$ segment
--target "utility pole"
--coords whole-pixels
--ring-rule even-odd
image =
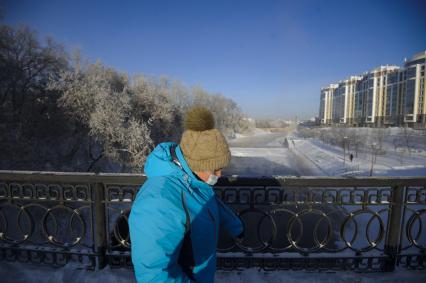
[[[371,146],[371,156],[372,160],[371,158],[370,176],[374,175],[373,174],[373,171],[374,165],[376,162],[377,151],[377,147],[376,143],[372,143]]]
[[[346,153],[346,141],[348,137],[346,136],[344,136],[343,139],[343,164],[345,168],[345,161],[346,157],[345,159]]]

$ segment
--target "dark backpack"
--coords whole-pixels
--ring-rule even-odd
[[[182,206],[185,212],[186,218],[185,228],[185,232],[180,251],[178,259],[178,263],[181,267],[183,271],[191,280],[196,281],[193,274],[193,269],[195,265],[195,262],[193,254],[192,244],[191,237],[191,233],[190,214],[186,204],[185,196],[183,191],[181,191],[181,196]],[[175,150],[176,146],[171,147],[171,155],[174,163],[177,165],[183,170],[182,166],[179,161],[176,155]]]

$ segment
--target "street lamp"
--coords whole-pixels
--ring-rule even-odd
[[[376,162],[377,151],[378,149],[377,145],[374,141],[371,145],[371,151],[372,151],[371,153],[372,155],[370,171],[370,176],[372,176],[373,172],[374,165]]]
[[[346,148],[346,142],[348,137],[346,136],[344,136],[343,139],[343,156],[344,166],[345,168],[345,164]]]

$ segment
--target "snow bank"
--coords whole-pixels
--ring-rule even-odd
[[[332,283],[336,282],[348,282],[379,283],[402,282],[418,283],[425,282],[426,275],[426,271],[414,271],[400,270],[390,273],[357,273],[348,271],[330,272],[317,272],[295,271],[279,271],[263,272],[255,268],[251,268],[240,272],[232,272],[218,271],[216,274],[216,282],[231,283],[261,283],[265,282],[274,283],[296,283],[307,282],[311,283],[322,282],[320,283],[328,282]]]
[[[262,283],[266,282],[275,283],[290,283],[343,282],[386,283],[397,282],[423,283],[426,276],[426,271],[415,271],[403,269],[399,269],[390,273],[358,273],[350,271],[326,272],[286,271],[274,271],[266,272],[257,268],[250,268],[243,271],[216,271],[215,282],[220,283]],[[106,283],[127,283],[136,282],[132,271],[124,268],[116,269],[112,269],[108,266],[102,270],[92,271],[81,270],[70,264],[61,268],[56,268],[31,264],[8,262],[0,262],[0,274],[2,283],[57,283],[61,282],[66,283],[82,282],[93,283],[97,282]]]

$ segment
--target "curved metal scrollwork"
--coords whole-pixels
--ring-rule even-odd
[[[384,224],[380,214],[383,210],[378,212],[367,209],[363,209],[361,210],[357,210],[349,214],[345,219],[341,227],[340,233],[341,239],[345,242],[346,246],[359,253],[368,251],[377,248],[378,244],[383,240],[384,234]],[[366,240],[368,244],[366,246],[355,248],[354,243],[359,235],[359,225],[365,225],[365,223],[358,223],[355,217],[362,214],[368,214],[372,216],[369,219],[366,224],[365,235]],[[349,241],[345,235],[346,227],[350,220],[354,225],[355,229],[353,233],[352,237]],[[374,227],[379,229],[378,230],[376,238],[372,240],[369,232],[371,228],[371,225],[375,219],[378,221],[379,225]]]
[[[315,191],[310,190],[298,191],[293,190],[285,191],[280,195],[274,192],[274,205],[265,205],[269,200],[268,193],[264,194],[264,199],[246,189],[240,192],[232,188],[227,192],[228,188],[223,188],[223,191],[218,193],[227,202],[236,207],[242,207],[240,214],[256,213],[264,216],[259,218],[252,217],[248,219],[242,217],[246,226],[256,230],[250,233],[250,239],[245,239],[242,243],[217,249],[221,252],[230,251],[238,251],[235,247],[244,252],[267,252],[278,253],[295,251],[304,255],[315,252],[341,252],[346,249],[350,249],[357,253],[364,253],[374,249],[383,251],[386,228],[385,222],[389,215],[389,200],[390,196],[389,189],[344,190],[326,189]],[[270,236],[266,239],[261,238],[262,233]],[[271,223],[266,226],[261,224],[266,220]],[[283,199],[277,199],[278,195]],[[248,196],[254,197],[251,200]],[[251,242],[251,246],[246,244]]]
[[[289,241],[295,249],[303,253],[307,253],[316,251],[326,246],[331,238],[332,228],[331,221],[327,215],[327,214],[322,211],[317,209],[310,208],[295,214],[290,220],[288,226],[288,231],[287,236]],[[309,229],[303,229],[303,224],[299,224],[301,227],[298,234],[296,232],[296,239],[294,238],[293,233],[293,228],[294,224],[298,219],[297,223],[304,223],[300,219],[303,215],[308,215],[311,214],[316,214],[321,216],[319,220],[317,220],[312,230],[312,234],[314,242],[314,246],[308,248],[304,248],[299,245],[300,239],[304,232]],[[318,229],[320,226],[320,224],[325,218],[327,225],[326,231],[326,235],[321,242],[318,238]]]
[[[65,247],[70,247],[77,245],[83,238],[86,233],[86,226],[84,220],[81,215],[80,209],[73,209],[69,207],[61,205],[56,206],[51,208],[48,208],[42,218],[42,229],[45,236],[48,241],[53,244],[58,246]],[[59,214],[59,217],[63,217],[66,213],[60,213],[56,214],[52,212],[64,210],[70,214],[66,226],[66,232],[59,236],[59,221],[57,220],[58,214]],[[75,226],[77,221],[79,227],[80,227],[79,232]]]
[[[250,253],[262,251],[269,247],[274,239],[276,238],[277,229],[276,224],[269,212],[254,208],[241,211],[239,214],[242,220],[244,221],[245,217],[243,216],[250,213],[255,214],[259,214],[260,218],[256,226],[256,233],[257,239],[256,244],[250,245],[245,244],[246,241],[237,242],[235,243],[238,248],[245,252],[249,252]],[[266,239],[262,239],[261,227],[264,226],[264,221],[270,221],[270,227],[271,231],[270,236]],[[247,224],[244,226],[249,227],[249,225]]]
[[[424,227],[423,220],[422,216],[426,216],[426,209],[420,209],[422,210],[413,211],[413,212],[412,216],[408,219],[405,230],[406,232],[406,236],[409,242],[413,245],[421,250],[426,251],[426,242],[424,234]]]
[[[121,249],[125,248],[126,249],[130,249],[130,235],[128,225],[128,218],[130,213],[130,209],[121,210],[112,208],[116,213],[115,221],[113,223],[111,239],[111,246],[110,244],[111,249],[115,249],[117,248]]]
[[[36,244],[40,245],[48,243],[61,247],[71,247],[76,245],[83,241],[86,236],[86,221],[81,211],[90,207],[71,208],[63,205],[57,205],[49,208],[40,204],[34,203],[19,205],[8,203],[1,205],[0,216],[0,240],[16,245],[26,243]],[[30,213],[35,211],[35,208],[40,211],[44,211],[41,216],[41,212],[35,214]],[[43,233],[34,233],[39,230]],[[40,216],[39,218],[34,217],[37,215]]]
[[[77,246],[81,246],[90,247],[93,243],[87,230],[92,227],[91,220],[91,189],[88,185],[78,184],[57,184],[25,183],[12,182],[8,184],[4,183],[0,185],[0,189],[3,200],[0,197],[0,242],[3,241],[12,245],[38,245],[43,247],[48,251],[50,245],[67,249]]]
[[[217,250],[219,267],[230,269],[252,266],[260,266],[266,270],[287,269],[345,268],[363,271],[374,270],[387,270],[389,263],[394,262],[412,268],[425,268],[426,237],[424,228],[426,219],[426,189],[423,181],[417,181],[421,186],[403,186],[405,182],[415,181],[397,179],[392,185],[384,180],[358,180],[356,185],[344,186],[353,180],[320,179],[320,186],[308,178],[292,180],[292,185],[275,180],[237,178],[220,187],[215,187],[216,195],[238,213],[246,229],[245,237],[240,240],[234,239],[225,231],[221,231]],[[78,181],[69,183],[61,182],[61,175],[46,182],[30,178],[21,181],[14,179],[8,182],[0,181],[0,259],[5,246],[16,253],[26,251],[28,258],[32,248],[37,246],[37,257],[41,255],[46,263],[66,262],[71,255],[108,258],[110,264],[129,265],[131,247],[128,224],[130,209],[140,186],[132,177],[125,177],[126,182],[120,183],[118,174],[104,180],[102,176],[96,176],[95,182],[84,182],[85,176],[78,176]],[[368,187],[359,187],[367,183]]]

